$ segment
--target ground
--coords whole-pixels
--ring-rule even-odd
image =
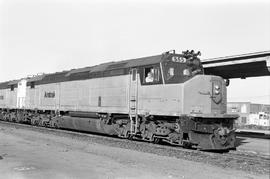
[[[85,140],[78,140],[68,137],[54,135],[41,133],[25,129],[4,127],[0,126],[0,178],[16,178],[20,179],[29,178],[91,178],[95,179],[100,178],[178,178],[246,178],[268,178],[268,175],[257,175],[241,171],[221,168],[202,163],[195,162],[152,154],[135,151],[126,149],[93,143]]]
[[[266,155],[270,156],[270,140],[268,139],[249,138],[247,138],[249,137],[237,137],[237,142],[238,140],[239,146],[238,145],[237,150],[242,151],[254,153],[259,154]]]

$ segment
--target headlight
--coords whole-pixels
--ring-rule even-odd
[[[218,85],[214,85],[214,91],[215,95],[219,95],[220,93],[220,87]]]
[[[215,95],[219,95],[220,93],[220,91],[218,90],[214,90],[215,94]]]

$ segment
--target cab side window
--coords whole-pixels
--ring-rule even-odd
[[[171,68],[168,68],[166,75],[166,80],[168,80],[175,76],[175,69],[173,67],[169,67]]]
[[[155,83],[159,83],[160,81],[160,71],[158,67],[145,67],[143,73],[144,71],[143,76],[143,83],[148,84]]]

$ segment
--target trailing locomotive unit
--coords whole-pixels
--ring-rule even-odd
[[[220,76],[204,75],[202,66],[197,54],[192,51],[186,51],[181,54],[177,54],[173,51],[164,53],[160,55],[103,64],[95,66],[49,74],[45,74],[21,80],[0,83],[0,107],[1,111],[0,120],[29,123],[35,125],[101,133],[127,138],[136,138],[153,142],[165,141],[171,144],[189,147],[193,147],[203,150],[225,150],[235,148],[235,134],[233,128],[233,121],[239,116],[226,115],[226,87],[225,82]]]

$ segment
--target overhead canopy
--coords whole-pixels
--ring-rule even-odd
[[[270,76],[270,51],[264,51],[262,52],[252,53],[240,55],[222,57],[203,60],[202,61],[203,66],[204,68],[205,74],[209,74],[221,76],[226,79],[235,78],[257,77],[260,76]]]

